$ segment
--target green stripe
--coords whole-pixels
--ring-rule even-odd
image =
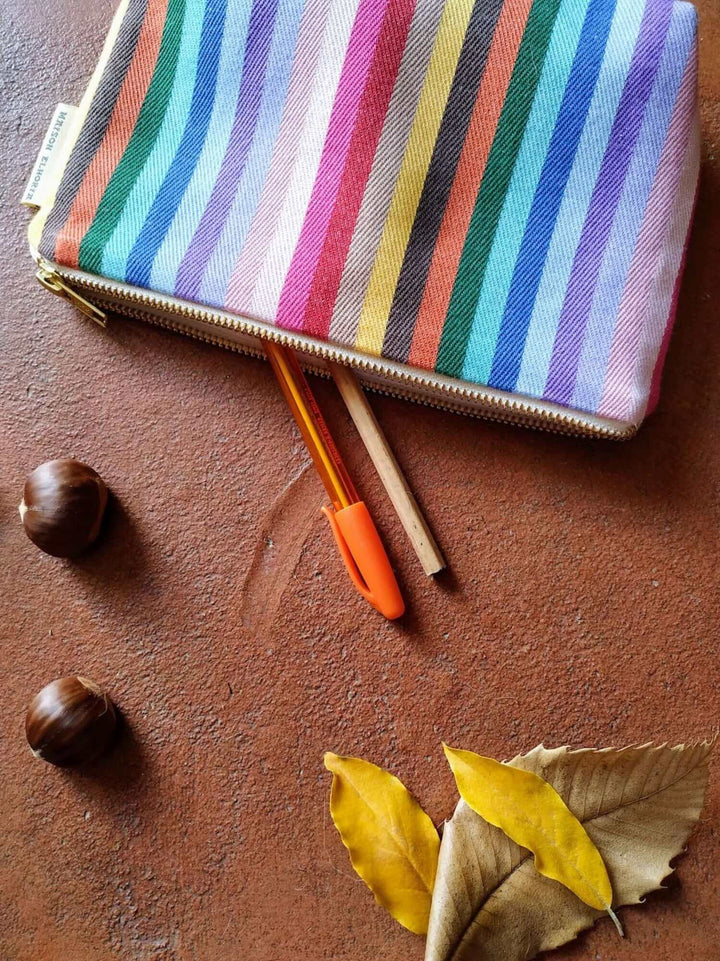
[[[119,220],[128,197],[153,147],[164,117],[171,93],[178,60],[185,9],[185,0],[169,0],[167,13],[157,61],[150,84],[129,143],[108,184],[91,225],[81,243],[79,254],[79,267],[93,273],[100,273],[104,249]]]
[[[450,376],[460,376],[478,299],[497,227],[543,66],[550,38],[561,0],[535,0],[528,19],[511,80],[469,226],[444,326],[435,369]]]

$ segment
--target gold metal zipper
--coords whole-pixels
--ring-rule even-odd
[[[222,337],[221,330],[230,331],[259,340],[269,339],[298,351],[308,359],[306,365],[314,373],[327,374],[324,368],[310,362],[312,358],[349,365],[358,371],[364,384],[379,393],[414,401],[431,407],[502,422],[512,423],[538,430],[584,437],[623,440],[632,437],[638,429],[633,425],[618,426],[593,423],[568,413],[546,410],[529,402],[510,397],[501,397],[458,384],[443,384],[433,378],[393,368],[383,363],[326,345],[300,339],[287,332],[237,316],[229,316],[201,307],[146,294],[133,288],[120,287],[84,274],[80,276],[38,258],[37,277],[42,286],[71,303],[101,326],[106,327],[107,313],[80,294],[78,290],[96,294],[115,312],[219,346],[256,357],[264,357],[263,349]],[[210,326],[218,331],[207,331],[188,326],[184,321]]]
[[[67,285],[57,271],[48,268],[44,265],[40,265],[36,275],[39,282],[46,289],[66,300],[104,329],[107,325],[107,314],[83,297],[73,288]]]

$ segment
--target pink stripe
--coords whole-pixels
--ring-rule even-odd
[[[312,280],[303,322],[304,333],[327,340],[333,311],[356,224],[401,63],[415,8],[415,0],[389,0],[366,84],[332,213]]]
[[[669,317],[653,373],[652,383],[646,413],[650,414],[654,411],[659,400],[661,375],[667,355],[673,327],[677,312],[680,291],[682,284],[682,279],[687,251],[687,246],[683,253],[681,270],[677,278],[673,292]]]
[[[686,234],[685,244],[682,252],[680,268],[673,291],[668,319],[659,352],[654,367],[647,407],[646,414],[652,413],[658,404],[663,370],[677,313],[680,293],[686,264],[694,214],[697,204],[699,189],[699,177]],[[697,158],[699,161],[699,151],[696,147]]]
[[[310,290],[340,185],[351,138],[384,16],[389,0],[361,0],[351,34],[331,115],[320,164],[300,236],[281,295],[276,321],[278,326],[289,329],[301,329]]]
[[[265,184],[244,245],[229,282],[224,303],[227,307],[241,311],[246,310],[251,301],[256,281],[283,205],[300,144],[305,119],[311,99],[314,78],[317,68],[327,19],[333,0],[309,0],[303,14],[296,44],[296,58],[293,64],[282,119]]]
[[[677,202],[677,193],[684,170],[684,161],[693,124],[697,82],[697,61],[693,55],[688,63],[641,228],[624,291],[614,335],[602,397],[597,413],[602,416],[629,422],[637,399],[634,384],[638,357],[643,329],[647,321],[654,283]]]

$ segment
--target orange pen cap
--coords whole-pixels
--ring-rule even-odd
[[[396,579],[380,537],[365,503],[359,501],[339,510],[328,507],[321,508],[329,522],[344,563],[357,590],[371,605],[388,619],[397,619],[404,613],[405,607]]]

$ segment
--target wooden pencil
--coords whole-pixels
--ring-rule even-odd
[[[354,373],[344,365],[329,363],[328,366],[353,421],[425,572],[429,577],[446,567],[446,563],[411,490],[379,424],[365,394]]]

